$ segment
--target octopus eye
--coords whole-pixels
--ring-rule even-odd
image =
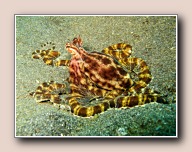
[[[69,48],[71,46],[70,43],[66,43],[66,48]]]
[[[82,45],[82,41],[80,37],[80,35],[78,38],[74,38],[72,44],[78,47],[81,47]]]
[[[77,37],[76,39],[75,37],[73,40],[73,43],[77,43],[78,41]]]

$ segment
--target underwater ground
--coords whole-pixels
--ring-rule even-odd
[[[96,16],[61,16],[17,16],[16,19],[16,71],[16,95],[15,100],[16,136],[176,136],[176,71],[176,16]],[[170,104],[164,104],[152,103],[128,109],[110,109],[103,113],[90,118],[86,118],[78,117],[67,111],[59,110],[54,106],[47,104],[37,104],[33,98],[29,94],[34,91],[39,84],[37,82],[41,83],[51,80],[62,82],[67,78],[68,74],[67,68],[57,67],[51,67],[46,65],[40,60],[35,60],[31,58],[31,54],[37,49],[41,49],[41,44],[48,42],[55,42],[57,50],[62,52],[61,59],[70,59],[70,54],[65,50],[64,45],[78,35],[82,37],[84,43],[84,47],[89,51],[100,51],[110,45],[122,42],[132,45],[133,49],[132,56],[138,57],[144,59],[149,66],[153,77],[152,81],[148,86],[164,95]]]

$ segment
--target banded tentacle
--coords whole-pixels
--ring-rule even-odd
[[[130,44],[121,43],[117,43],[119,44],[112,45],[102,50],[102,53],[109,54],[109,55],[114,57],[114,58],[118,60],[122,58],[127,58],[131,55],[132,51],[132,46],[128,45]]]
[[[132,58],[134,57],[127,58],[131,55],[131,51],[132,47],[130,45],[122,43],[118,43],[102,50],[103,53],[108,54],[116,59],[122,65],[125,67],[130,74],[132,72],[137,75],[137,79],[134,83],[130,88],[127,88],[129,93],[135,93],[139,92],[142,88],[144,88],[148,85],[152,78],[152,76],[148,66],[145,61],[140,58]],[[135,72],[135,70],[137,67],[137,72]]]
[[[48,42],[40,46],[43,48],[47,46],[47,45],[51,45],[52,47],[49,49],[35,50],[32,54],[32,58],[37,59],[41,59],[43,60],[45,64],[49,65],[53,65],[53,60],[60,56],[60,52],[56,51],[54,51],[55,47],[55,44],[51,42]]]
[[[134,85],[130,88],[129,88],[128,92],[133,93],[140,92],[141,89],[147,87],[147,86],[152,79],[152,76],[148,66],[145,61],[140,58],[126,58],[128,59],[124,59],[123,61],[125,64],[126,62],[127,68],[128,66],[131,71],[134,71],[135,68],[138,68],[138,72],[136,74],[138,78],[136,79],[139,79],[135,81]]]
[[[88,117],[93,116],[96,114],[101,113],[105,111],[110,108],[119,108],[124,107],[128,108],[133,107],[139,105],[144,105],[144,104],[152,102],[165,103],[165,101],[161,97],[157,95],[143,94],[142,93],[134,96],[118,96],[117,98],[113,99],[105,99],[100,103],[94,106],[87,106],[89,107],[82,106],[80,102],[78,102],[78,98],[76,97],[72,97],[68,100],[71,108],[71,112],[75,114],[76,115],[83,117]]]
[[[60,96],[61,94],[65,94],[66,93],[65,88],[66,90],[66,85],[64,84],[57,83],[53,81],[49,82],[45,82],[43,83],[39,86],[37,88],[34,94],[33,95],[36,101],[36,102],[40,103],[39,102],[49,101],[60,104],[61,101]]]

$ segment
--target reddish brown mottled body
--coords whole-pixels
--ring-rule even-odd
[[[97,85],[97,86],[107,90],[111,90],[118,89],[124,90],[129,87],[132,86],[133,82],[130,78],[129,74],[123,69],[119,63],[112,58],[104,54],[98,53],[89,53],[81,49],[75,48],[82,51],[80,55],[80,59],[77,59],[76,56],[71,59],[71,62],[69,67],[70,71],[70,82],[75,84],[78,85],[90,85],[90,82],[86,83],[86,79],[90,79],[92,83]]]
[[[33,58],[36,59],[42,58],[44,62],[48,65],[63,66],[69,66],[69,71],[70,75],[68,80],[70,85],[70,97],[67,98],[72,113],[84,117],[88,117],[102,112],[106,110],[111,107],[117,108],[122,107],[132,107],[138,105],[142,105],[146,103],[153,102],[159,102],[164,103],[165,101],[159,96],[161,95],[155,93],[151,90],[146,92],[145,89],[152,78],[149,68],[144,60],[137,58],[130,58],[132,48],[129,44],[119,43],[111,46],[103,50],[102,49],[102,53],[96,52],[87,52],[82,46],[82,41],[80,37],[77,38],[74,38],[72,42],[66,44],[66,48],[71,55],[72,55],[71,60],[64,60],[54,61],[60,54],[59,52],[51,50],[47,50],[35,51],[33,54]],[[53,82],[49,83],[44,83],[40,86],[39,86],[34,94],[34,96],[37,102],[41,102],[47,100],[57,104],[61,104],[61,100],[60,95],[65,93],[65,85]],[[95,104],[97,105],[83,106],[79,101],[80,98],[92,97],[93,99],[102,98],[102,102]],[[136,78],[132,78],[134,74]]]

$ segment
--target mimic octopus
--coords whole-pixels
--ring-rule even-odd
[[[72,113],[79,116],[85,117],[89,117],[103,112],[110,108],[133,107],[137,105],[141,105],[152,102],[165,103],[167,102],[156,92],[151,89],[147,88],[147,86],[152,79],[152,76],[148,66],[145,61],[140,58],[130,57],[132,50],[132,46],[128,44],[122,43],[115,44],[108,47],[102,50],[102,52],[89,52],[85,50],[82,46],[82,40],[79,35],[79,37],[75,38],[70,42],[66,43],[65,47],[68,52],[72,55],[71,60],[55,60],[62,54],[58,51],[54,51],[55,47],[55,43],[47,43],[53,45],[52,49],[45,50],[37,50],[32,53],[32,58],[37,59],[42,59],[45,64],[55,66],[68,66],[69,72],[69,77],[68,79],[70,91],[67,94],[69,95],[65,98],[66,99],[61,99],[61,95],[66,93],[66,84],[58,83],[53,81],[49,82],[45,82],[38,86],[36,90],[33,94],[34,98],[38,103],[48,101],[58,105],[62,105],[63,100],[66,100],[69,107]],[[95,104],[89,105],[83,104],[80,100],[86,99],[90,99],[86,103],[91,103],[97,101]]]

